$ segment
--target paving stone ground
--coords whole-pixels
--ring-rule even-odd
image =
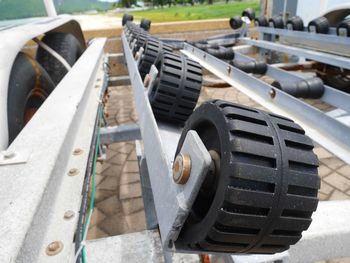
[[[90,227],[88,234],[88,239],[93,239],[127,233],[140,231],[145,229],[145,219],[139,174],[135,150],[135,142],[126,142],[109,145],[106,151],[107,157],[103,163],[98,164],[96,199],[96,206],[94,210]],[[331,200],[350,199],[350,166],[349,166],[319,145],[316,145],[315,152],[318,156],[320,160],[319,173],[322,179],[319,194],[320,200]],[[106,111],[108,115],[107,120],[107,125],[118,125],[130,122],[137,122],[137,117],[134,106],[133,96],[130,87],[124,86],[120,87],[110,87],[109,90],[110,97],[106,105]],[[231,87],[223,88],[214,88],[204,87],[198,104],[211,98],[222,99],[262,109],[265,109],[256,103],[244,94]],[[318,102],[311,102],[322,110],[327,110],[328,108]],[[331,261],[322,261],[325,262],[334,262],[341,263],[350,262],[350,258],[346,259]]]

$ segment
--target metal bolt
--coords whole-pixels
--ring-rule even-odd
[[[69,170],[68,173],[69,176],[74,176],[79,174],[79,170],[77,168],[73,168]]]
[[[205,59],[206,58],[206,54],[203,54],[203,58]]]
[[[271,88],[269,92],[270,97],[273,99],[275,98],[276,94],[276,92],[274,88]]]
[[[230,66],[227,66],[227,73],[230,74],[232,69],[231,68]]]
[[[4,150],[6,151],[2,151],[1,154],[2,155],[4,159],[11,159],[15,157],[16,155],[16,153],[12,150]]]
[[[64,214],[64,219],[68,219],[66,220],[73,218],[73,217],[75,213],[71,210],[67,210]]]
[[[187,154],[182,154],[180,153],[176,158],[174,162],[173,169],[173,179],[175,183],[180,184],[185,184],[188,180],[190,176],[191,166],[191,159],[189,155]]]
[[[79,155],[83,153],[83,150],[79,148],[77,148],[73,151],[73,155]]]
[[[55,242],[51,242],[47,247],[46,250],[46,254],[50,256],[53,256],[59,253],[63,250],[63,243],[60,241],[53,241]]]

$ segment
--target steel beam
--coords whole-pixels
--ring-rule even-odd
[[[302,47],[311,48],[315,50],[321,50],[325,52],[337,54],[342,55],[350,56],[349,48],[350,42],[350,38],[346,37],[338,36],[334,34],[321,34],[313,33],[305,31],[296,31],[266,27],[257,27],[253,29],[262,34],[278,35],[280,38],[280,42],[288,45],[289,44],[296,45]]]
[[[144,154],[146,158],[157,218],[162,239],[162,247],[167,250],[174,249],[174,243],[188,214],[198,192],[207,170],[211,162],[211,158],[204,145],[195,131],[188,132],[182,150],[189,154],[191,158],[191,170],[189,179],[187,183],[182,185],[174,182],[172,178],[172,161],[174,157],[180,133],[180,127],[165,124],[157,123],[154,117],[148,97],[148,92],[145,88],[139,73],[138,68],[131,51],[125,34],[123,32],[122,37],[123,48],[130,78],[134,93],[135,104],[139,119],[140,130],[144,144]]]
[[[285,45],[263,40],[255,40],[248,38],[240,38],[240,42],[251,45],[270,50],[276,51],[310,59],[327,64],[346,69],[350,69],[350,63],[349,58],[337,55],[329,54],[317,51],[311,50],[295,47],[289,45]]]

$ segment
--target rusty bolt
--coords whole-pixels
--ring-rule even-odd
[[[73,168],[69,170],[68,173],[69,176],[74,176],[79,174],[79,170],[77,168]]]
[[[60,241],[53,241],[55,242],[51,242],[47,247],[46,250],[46,254],[50,256],[53,256],[59,253],[63,250],[63,243]]]
[[[75,213],[71,210],[67,210],[64,214],[64,219],[68,219],[66,220],[73,218],[74,214]]]
[[[79,148],[76,148],[75,150],[74,148],[73,155],[79,155],[83,153],[83,150]]]
[[[175,183],[180,184],[185,184],[188,180],[190,175],[191,167],[191,159],[189,155],[187,154],[178,154],[174,162],[173,169],[173,179]]]
[[[276,92],[274,88],[271,88],[269,92],[270,97],[273,99],[275,98],[276,94]]]

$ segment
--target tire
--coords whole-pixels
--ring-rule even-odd
[[[301,238],[301,233],[308,228],[312,220],[311,215],[318,205],[317,193],[320,186],[320,179],[317,174],[318,160],[316,155],[312,152],[313,146],[311,139],[304,135],[303,129],[292,121],[288,119],[255,109],[219,100],[213,100],[205,103],[196,109],[186,123],[179,140],[176,156],[179,153],[188,131],[193,129],[197,132],[213,159],[213,164],[203,183],[179,236],[176,245],[188,250],[193,249],[211,252],[238,253],[261,253],[268,254],[284,251]]]
[[[73,66],[74,64],[82,54],[85,48],[78,41],[72,34],[56,32],[46,34],[43,38],[42,41],[54,50],[64,58],[70,66]],[[47,72],[56,86],[60,82],[67,72],[67,69],[63,66],[61,62],[59,61],[45,50],[39,46],[37,52],[36,59]]]
[[[283,29],[284,27],[284,22],[282,16],[275,16],[277,17],[273,17],[269,19],[269,26],[274,28]]]
[[[122,26],[123,26],[129,21],[133,21],[134,17],[132,16],[134,15],[124,14],[122,18]]]
[[[308,27],[308,31],[310,32],[312,31],[311,27],[315,27],[316,31],[316,33],[324,34],[328,34],[329,29],[329,25],[330,26],[327,18],[325,17],[319,17],[309,22]]]
[[[255,12],[252,8],[249,8],[245,9],[242,13],[242,17],[245,16],[249,18],[250,20],[254,20],[255,18]]]
[[[266,27],[268,26],[268,22],[266,18],[267,17],[262,16],[255,19],[255,25],[258,26],[262,27]]]
[[[54,89],[55,85],[45,70],[33,59],[24,53],[20,52],[17,56],[12,67],[8,89],[7,106],[9,141],[9,145],[16,138],[25,125]]]
[[[340,29],[345,29],[346,31],[346,36],[349,37],[350,37],[350,19],[349,19],[342,21],[337,27],[337,35],[340,36]]]
[[[143,81],[145,77],[149,72],[151,67],[155,62],[158,56],[163,52],[167,52],[171,53],[172,49],[170,45],[165,44],[161,41],[155,39],[149,38],[147,38],[143,46],[144,50],[139,66],[139,71],[142,79]]]
[[[156,60],[155,65],[159,72],[154,84],[149,91],[149,100],[156,119],[163,120],[168,122],[182,125],[192,113],[197,103],[200,94],[202,82],[202,68],[198,63],[185,57],[184,55],[171,53],[162,53]]]
[[[287,25],[287,29],[290,29],[294,31],[303,31],[304,29],[304,24],[302,19],[298,16],[294,16],[289,19],[288,18]]]
[[[231,27],[231,28],[235,30],[240,28],[241,26],[242,28],[243,22],[240,16],[235,16],[231,18],[230,17],[229,23]]]
[[[142,18],[140,24],[140,28],[144,29],[145,31],[149,31],[151,27],[151,21],[146,19]]]

